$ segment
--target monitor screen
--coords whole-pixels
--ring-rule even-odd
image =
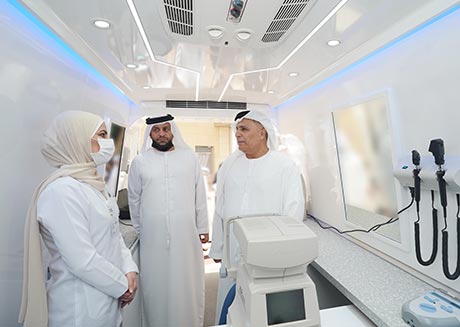
[[[119,176],[120,172],[121,161],[122,153],[125,131],[125,127],[112,122],[110,132],[110,136],[114,141],[115,148],[114,150],[114,154],[110,161],[106,164],[104,177],[109,195],[115,197],[117,196]]]
[[[304,294],[303,289],[297,289],[288,291],[266,294],[267,322],[269,326],[290,322],[305,320],[306,316],[305,313]]]

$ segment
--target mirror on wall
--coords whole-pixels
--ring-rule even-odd
[[[105,180],[108,192],[110,196],[116,197],[119,189],[118,185],[119,185],[120,172],[121,162],[125,132],[126,128],[122,126],[112,122],[110,130],[110,138],[114,140],[114,145],[115,147],[113,156],[105,166],[104,180]]]
[[[386,222],[390,219],[397,216],[398,211],[393,173],[391,142],[391,135],[387,109],[386,97],[382,96],[374,99],[337,110],[332,112],[343,193],[346,217],[347,221],[366,229],[378,224]],[[399,222],[397,221],[391,224],[380,227],[376,232],[395,241],[400,241],[400,233]]]

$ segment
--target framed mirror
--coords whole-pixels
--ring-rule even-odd
[[[332,113],[342,187],[346,218],[350,222],[366,230],[377,224],[382,224],[397,216],[397,202],[393,172],[391,132],[390,128],[386,97],[381,96],[370,100],[336,110]],[[395,241],[400,242],[400,234],[399,221],[381,227],[376,232]]]

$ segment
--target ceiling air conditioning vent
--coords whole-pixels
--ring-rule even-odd
[[[279,41],[282,36],[286,33],[305,8],[310,1],[311,0],[285,0],[278,11],[273,20],[267,29],[265,34],[262,39],[262,42],[268,43],[269,42],[275,42]]]
[[[205,101],[193,101],[171,100],[166,100],[166,108],[179,108],[202,109],[224,109],[243,110],[247,110],[247,103],[241,102],[227,102]]]
[[[189,36],[193,34],[193,0],[164,0],[165,10],[167,19],[171,32],[182,35]]]

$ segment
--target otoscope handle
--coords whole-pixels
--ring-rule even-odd
[[[445,208],[447,207],[447,193],[446,186],[447,184],[444,178],[442,177],[445,175],[445,171],[443,170],[438,170],[436,173],[437,178],[439,187],[440,197],[442,207]]]
[[[419,177],[420,169],[414,169],[413,172],[414,181],[415,195],[415,202],[418,203],[420,202],[421,194],[421,178]]]

